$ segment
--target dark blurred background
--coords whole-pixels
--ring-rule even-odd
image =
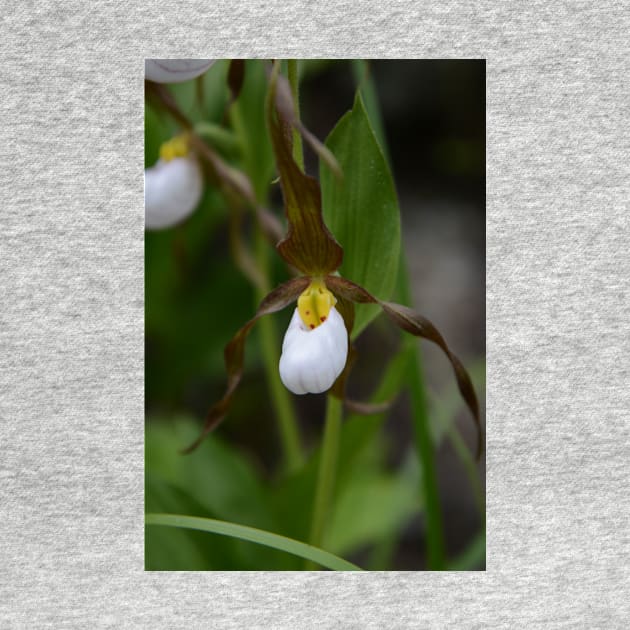
[[[481,60],[453,60],[371,61],[368,66],[382,113],[382,129],[399,197],[404,241],[415,308],[437,326],[450,346],[470,370],[485,412],[485,62]],[[205,265],[190,265],[175,304],[164,306],[169,288],[150,280],[149,272],[172,274],[172,270],[155,270],[161,252],[181,257],[183,266],[189,265],[184,245],[178,253],[176,237],[147,233],[147,278],[146,405],[148,415],[187,412],[201,419],[211,403],[220,397],[225,382],[220,349],[240,325],[250,317],[255,303],[250,287],[231,263],[225,217],[218,216],[204,233]],[[260,400],[265,400],[264,374],[255,343],[248,344],[245,377],[231,415],[218,431],[247,451],[265,474],[272,474],[280,452],[271,406],[260,407]],[[305,125],[323,141],[342,115],[351,108],[361,70],[351,62],[310,61],[302,63],[301,108]],[[460,554],[483,526],[463,463],[448,440],[442,440],[436,457],[444,520],[448,556]],[[380,317],[358,339],[359,358],[349,386],[352,396],[364,400],[378,383],[382,367],[398,346],[399,334]],[[429,343],[421,343],[424,371],[432,402],[448,401],[441,411],[447,414],[454,396],[454,381],[449,364]],[[399,465],[413,438],[408,399],[403,395],[390,412],[385,426],[391,443],[391,467]],[[394,551],[395,567],[400,570],[423,567],[423,517],[416,518],[407,528]],[[294,397],[306,441],[312,443],[321,437],[324,396]],[[475,435],[471,419],[462,408],[456,406],[456,426],[473,452]],[[222,321],[214,306],[228,295],[233,304],[231,321]],[[307,150],[306,163],[308,173],[317,175],[317,160]],[[278,335],[282,335],[290,313],[278,317]],[[485,489],[485,458],[477,466]],[[199,343],[209,329],[217,342]],[[256,423],[240,421],[253,413]],[[167,329],[174,320],[178,330]],[[476,568],[486,568],[481,560]]]
[[[415,307],[438,327],[453,350],[469,368],[475,366],[475,380],[484,384],[477,388],[485,412],[485,60],[407,60],[402,61],[370,61],[370,68],[382,114],[383,129],[399,198],[404,241]],[[462,464],[448,441],[443,441],[437,456],[447,546],[450,557],[460,553],[480,527],[479,516]],[[307,74],[302,85],[302,110],[305,123],[321,138],[325,138],[341,115],[353,106],[355,68],[348,63],[316,68],[312,75]],[[383,365],[384,345],[391,351],[394,346],[393,333],[381,318],[360,337],[358,345],[361,356],[374,357],[373,365]],[[423,342],[424,371],[429,387],[437,394],[448,389],[453,375],[440,350]],[[407,400],[402,400],[390,414],[386,427],[394,438],[394,457],[402,457],[405,445],[413,439]],[[411,525],[398,550],[397,561],[400,569],[417,568],[420,557],[417,541],[423,526],[421,521]],[[462,410],[458,415],[457,426],[472,451],[475,435],[470,418]],[[368,362],[357,361],[353,383],[372,383],[373,375],[359,372]],[[485,457],[478,467],[485,489]],[[307,165],[312,173],[317,172],[314,158],[311,154]],[[354,390],[358,398],[365,392]]]

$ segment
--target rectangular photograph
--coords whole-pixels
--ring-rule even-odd
[[[474,571],[485,570],[485,377],[486,71],[485,60],[145,59],[145,569],[153,571]]]

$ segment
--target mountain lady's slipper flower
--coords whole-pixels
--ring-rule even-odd
[[[145,59],[145,79],[159,83],[178,83],[190,80],[202,75],[215,63],[216,59]]]
[[[194,155],[190,152],[186,136],[177,136],[160,147],[160,159],[154,166],[145,170],[145,229],[162,229],[171,227],[183,221],[195,210],[202,196],[203,180],[201,169]]]
[[[329,390],[336,396],[344,397],[343,389],[348,369],[349,336],[354,321],[354,303],[378,305],[392,322],[407,333],[432,341],[441,348],[452,366],[459,390],[474,418],[478,430],[477,455],[481,455],[482,437],[478,401],[468,373],[432,323],[408,307],[378,299],[361,286],[336,274],[343,260],[343,250],[324,223],[319,183],[299,168],[292,155],[292,132],[294,127],[299,129],[288,84],[279,74],[279,65],[276,61],[271,77],[267,100],[267,119],[282,190],[288,227],[286,235],[275,247],[285,262],[305,275],[293,278],[270,292],[262,301],[253,318],[240,328],[225,348],[224,353],[228,379],[225,395],[209,410],[200,437],[183,452],[193,451],[206,435],[218,425],[225,416],[242,375],[245,341],[252,327],[261,316],[276,312],[298,301],[284,339],[279,367],[281,380],[295,394],[320,393]],[[341,308],[337,310],[337,299]]]
[[[346,363],[348,348],[348,334],[342,317],[335,307],[337,300],[321,280],[313,280],[309,286],[301,295],[284,338],[279,366],[280,377],[284,385],[294,394],[321,393],[331,388],[343,370]]]

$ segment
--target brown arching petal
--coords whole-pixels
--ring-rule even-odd
[[[386,314],[394,323],[407,332],[417,337],[423,338],[433,342],[441,348],[449,360],[454,371],[459,390],[474,419],[477,430],[477,459],[481,456],[483,445],[483,437],[481,425],[479,405],[473,385],[467,372],[458,358],[453,354],[440,333],[430,321],[418,314],[410,308],[394,303],[381,301],[370,294],[362,287],[346,279],[335,276],[329,276],[325,278],[326,286],[336,295],[358,303],[371,303],[380,305]]]
[[[228,378],[226,390],[221,400],[216,403],[208,412],[201,434],[191,445],[182,451],[186,455],[196,449],[207,434],[217,427],[225,416],[231,403],[232,397],[241,380],[244,357],[244,347],[248,334],[258,319],[265,315],[273,313],[281,310],[296,300],[299,295],[305,290],[311,280],[307,277],[300,277],[292,279],[273,290],[263,299],[255,315],[241,328],[237,332],[225,348],[224,353],[225,364]]]
[[[323,219],[319,182],[315,179],[304,174],[297,165],[292,154],[292,136],[290,115],[287,110],[286,96],[282,99],[276,99],[278,80],[278,65],[276,64],[270,78],[269,92],[267,102],[267,119],[283,195],[286,216],[288,223],[288,232],[285,238],[277,244],[277,249],[285,261],[303,273],[313,276],[322,276],[333,272],[342,264],[343,250],[326,226]],[[285,105],[278,106],[279,101]]]

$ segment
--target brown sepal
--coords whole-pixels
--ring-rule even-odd
[[[328,276],[325,283],[335,294],[358,303],[370,303],[379,304],[390,319],[401,328],[412,335],[430,340],[441,348],[449,360],[454,371],[459,390],[473,416],[477,430],[477,459],[481,456],[483,445],[483,437],[481,425],[479,406],[474,388],[467,372],[460,361],[451,351],[440,333],[430,321],[418,314],[410,308],[394,303],[381,301],[370,294],[362,287],[346,279],[334,276]]]
[[[290,93],[286,94],[286,84],[281,83],[278,90],[278,66],[276,62],[270,80],[267,104],[267,119],[282,190],[286,215],[288,222],[288,234],[276,247],[285,261],[307,275],[322,276],[334,271],[342,264],[343,250],[324,223],[321,204],[320,186],[316,180],[304,174],[293,159],[292,152],[291,111],[293,111]],[[291,104],[290,108],[287,103],[287,98]]]
[[[244,357],[244,350],[245,342],[250,331],[258,319],[265,315],[281,310],[297,299],[300,293],[308,286],[310,279],[306,277],[301,277],[292,279],[273,290],[263,299],[254,317],[245,324],[225,347],[224,356],[227,374],[227,386],[223,397],[208,412],[201,434],[192,444],[181,452],[187,454],[195,450],[207,434],[216,428],[224,418],[229,408],[234,393],[241,379]]]

